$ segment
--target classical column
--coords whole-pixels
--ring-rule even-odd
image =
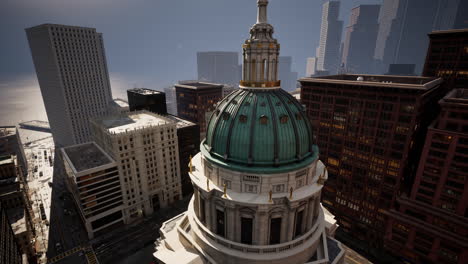
[[[269,225],[270,225],[268,217],[267,212],[263,211],[258,211],[256,215],[254,220],[255,222],[253,236],[253,244],[256,245],[268,245],[269,241],[268,240],[268,233]]]
[[[293,239],[294,233],[295,217],[296,209],[294,208],[290,208],[288,211],[288,222],[287,237],[287,241],[291,241]]]
[[[315,197],[312,197],[308,202],[307,220],[307,231],[309,231],[313,225],[313,218],[315,207]]]
[[[226,209],[225,207],[226,220],[227,220],[225,224],[227,225],[226,227],[227,235],[226,233],[226,238],[232,241],[235,241],[235,230],[238,225],[239,225],[239,221],[236,221],[235,214],[235,205],[227,205]]]

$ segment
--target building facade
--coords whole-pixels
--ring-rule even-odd
[[[440,86],[442,79],[419,77],[368,75],[336,75],[332,76],[301,79],[301,102],[307,107],[307,113],[311,120],[315,139],[320,149],[320,156],[328,168],[328,181],[324,188],[322,202],[337,219],[342,231],[346,234],[353,236],[353,240],[366,242],[367,246],[362,249],[366,250],[382,247],[386,219],[385,212],[391,208],[397,194],[409,190],[415,170],[424,142],[425,129],[438,113],[434,105],[444,95]]]
[[[179,154],[179,160],[181,180],[182,195],[185,197],[193,193],[193,187],[189,175],[189,167],[188,165],[191,157],[195,156],[200,150],[199,148],[200,144],[200,129],[198,125],[194,123],[172,115],[167,115],[166,117],[176,122]]]
[[[120,182],[122,189],[124,206],[123,215],[125,224],[145,215],[149,215],[160,208],[165,207],[180,199],[182,195],[179,160],[177,130],[176,123],[170,119],[147,111],[138,111],[124,114],[104,117],[91,121],[93,140],[116,161],[119,172]]]
[[[380,9],[380,5],[361,5],[351,10],[350,22],[348,27],[346,28],[345,39],[343,47],[343,52],[341,60],[342,64],[345,68],[347,73],[355,73],[364,74],[375,73],[373,68],[374,62],[373,57],[377,38],[378,28],[378,17]]]
[[[339,15],[340,3],[339,1],[328,1],[323,4],[321,27],[320,38],[317,57],[317,70],[323,71],[327,71],[332,74],[337,73],[340,67],[340,48],[343,25],[343,21],[338,20]]]
[[[442,112],[429,128],[414,184],[410,196],[398,196],[396,209],[389,212],[390,221],[388,223],[385,238],[385,246],[391,252],[415,263],[451,263],[458,264],[465,263],[468,259],[468,163],[468,89],[456,89],[447,94],[440,102]]]
[[[313,143],[312,130],[303,106],[288,93],[280,88],[277,72],[278,66],[279,44],[273,37],[273,28],[267,21],[267,0],[258,0],[258,20],[251,30],[251,37],[243,46],[244,55],[243,78],[239,89],[219,102],[209,120],[206,139],[202,140],[200,152],[189,163],[190,169],[189,173],[194,189],[194,194],[186,212],[164,223],[160,230],[161,238],[156,243],[155,257],[158,263],[294,263],[342,263],[344,252],[339,242],[327,236],[323,210],[320,203],[320,194],[327,177],[327,170],[318,157],[318,148]]]
[[[71,146],[61,149],[65,170],[67,174],[66,182],[67,188],[72,195],[79,211],[82,220],[88,234],[88,238],[92,239],[96,236],[106,233],[124,224],[123,213],[124,208],[122,190],[117,163],[95,143],[91,142],[78,145]]]
[[[177,108],[178,116],[182,118],[198,124],[200,128],[200,138],[203,139],[206,133],[206,113],[213,111],[216,102],[222,99],[223,95],[223,86],[224,85],[200,82],[183,82],[175,85]]]
[[[166,106],[168,114],[172,115],[177,116],[177,101],[175,91],[175,87],[167,87],[169,88],[164,88],[164,90],[166,97]]]
[[[464,88],[468,87],[468,29],[457,30],[436,31],[429,34],[430,43],[427,53],[426,60],[423,72],[423,75],[429,77],[436,76],[444,79],[444,85],[447,90],[458,88]]]
[[[166,101],[166,97],[165,93],[158,91],[150,89],[144,88],[135,88],[127,90],[127,94],[129,106],[129,111],[135,111],[146,110],[158,114],[163,115],[167,115]]]
[[[65,146],[87,142],[90,138],[89,118],[104,115],[112,98],[109,78],[102,35],[93,28],[48,24],[27,28],[26,31],[47,115],[56,146]]]
[[[23,263],[20,248],[16,241],[15,236],[9,221],[6,210],[0,201],[0,263],[19,264]]]
[[[239,67],[239,56],[238,52],[230,52],[212,51],[207,52],[197,52],[197,60],[198,80],[202,82],[220,83],[230,85],[238,85]]]
[[[448,19],[456,17],[456,9],[453,3],[459,0],[384,0],[379,15],[379,29],[374,57],[377,61],[376,68],[381,73],[386,72],[389,64],[416,64],[416,75],[420,74],[424,65],[425,50],[428,45],[427,34],[434,30],[447,29],[452,28],[454,22],[446,21]]]

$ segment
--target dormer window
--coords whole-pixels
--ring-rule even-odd
[[[283,124],[287,123],[288,121],[288,116],[286,115],[282,115],[280,118],[280,122]]]
[[[260,118],[260,123],[264,125],[267,125],[268,123],[268,117],[267,117],[264,115],[263,114]]]
[[[245,115],[240,115],[239,120],[241,123],[246,123],[247,121],[247,116]]]

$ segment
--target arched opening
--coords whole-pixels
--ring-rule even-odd
[[[276,59],[273,59],[272,64],[272,75],[271,80],[274,81],[272,80],[277,80],[277,66]]]
[[[251,81],[256,81],[256,66],[257,68],[256,60],[254,59],[252,60],[251,71]]]
[[[268,60],[264,59],[262,65],[262,81],[266,81],[268,80],[267,77],[268,73],[267,66],[267,61]]]

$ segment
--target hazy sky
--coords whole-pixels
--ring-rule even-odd
[[[37,81],[24,28],[46,23],[52,23],[93,27],[103,34],[107,60],[114,90],[115,96],[124,96],[123,92],[127,87],[140,86],[157,89],[168,86],[179,80],[196,79],[196,51],[241,51],[241,44],[248,37],[249,29],[256,20],[256,0],[0,0],[0,97],[3,101],[10,94],[20,98],[18,94],[22,89],[40,95],[37,90]],[[293,69],[303,76],[305,72],[306,58],[314,55],[319,40],[322,0],[271,0],[269,7],[269,21],[275,28],[275,36],[282,45],[281,56],[293,56]],[[347,26],[350,9],[360,4],[379,4],[382,0],[342,0],[341,16]],[[1,116],[5,116],[7,110],[3,103],[0,107]],[[0,125],[6,120],[1,118]]]

